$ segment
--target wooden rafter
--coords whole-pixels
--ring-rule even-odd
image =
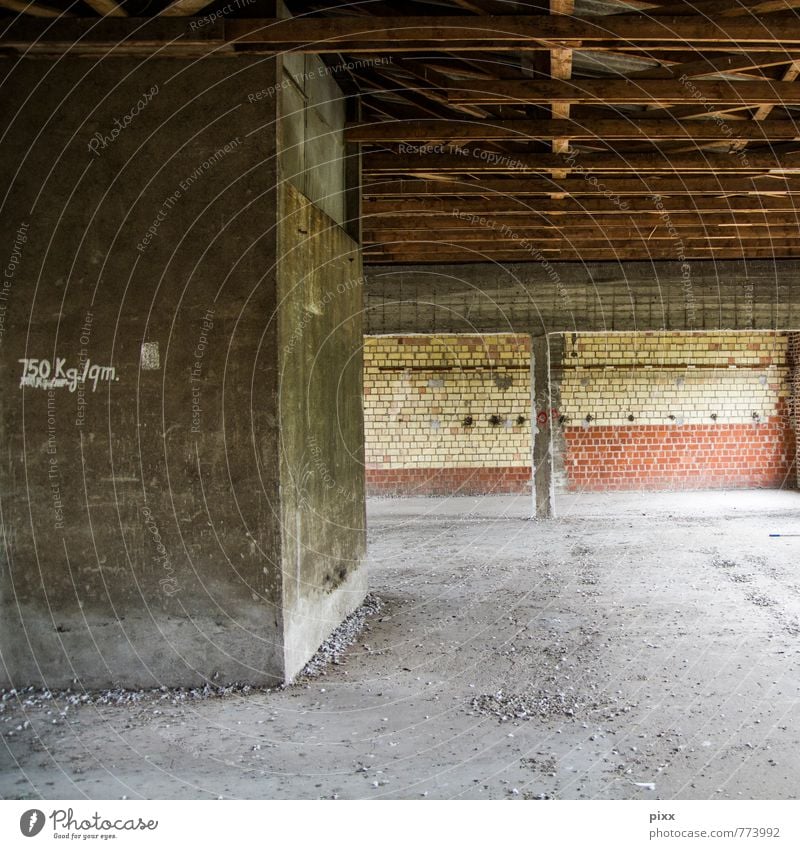
[[[478,105],[512,103],[579,103],[609,106],[620,105],[674,105],[702,103],[707,113],[716,106],[729,105],[741,108],[753,103],[774,106],[800,105],[800,87],[790,82],[762,80],[735,81],[698,79],[687,84],[678,80],[650,80],[582,79],[578,80],[541,81],[506,80],[502,81],[474,81],[452,88],[449,99],[453,104],[473,104]]]
[[[102,16],[119,17],[127,17],[127,12],[114,0],[84,0],[92,9]]]
[[[485,173],[508,174],[548,173],[555,169],[583,175],[633,172],[637,174],[652,173],[702,173],[709,174],[760,172],[800,174],[800,152],[782,155],[772,150],[765,152],[750,152],[747,157],[727,154],[698,152],[674,154],[663,152],[625,154],[609,153],[593,153],[575,157],[554,154],[492,153],[476,147],[456,153],[410,153],[397,155],[392,153],[368,153],[363,156],[363,169],[366,174],[410,174],[435,171],[440,173],[469,174]]]
[[[800,8],[800,0],[755,0],[751,2],[744,0],[693,0],[692,4],[666,4],[658,6],[650,10],[650,14],[657,15],[704,15],[710,18],[733,18],[749,16],[760,16],[779,13],[783,13]]]
[[[164,8],[159,14],[166,17],[176,17],[191,16],[196,14],[208,6],[213,0],[175,0]]]
[[[65,16],[69,16],[69,14],[61,10],[44,5],[40,3],[26,2],[23,0],[0,0],[0,7],[7,9],[7,10],[41,18],[59,18]]]
[[[602,187],[587,180],[573,177],[560,181],[539,177],[484,179],[479,182],[460,180],[449,183],[425,180],[385,180],[364,184],[363,192],[366,197],[488,197],[499,203],[508,198],[564,193],[573,196],[602,197],[605,191],[624,197],[662,195],[692,197],[700,195],[773,195],[800,194],[800,178],[750,178],[739,176],[682,176],[636,175],[604,178]]]
[[[442,262],[563,260],[800,257],[800,127],[794,119],[800,112],[800,0],[666,0],[668,5],[635,1],[626,5],[648,10],[633,14],[620,3],[618,14],[585,16],[585,4],[575,17],[573,0],[535,0],[529,4],[486,0],[436,0],[446,14],[406,15],[409,8],[432,10],[432,5],[380,1],[310,6],[301,17],[276,20],[219,15],[200,26],[187,18],[210,8],[209,0],[175,0],[153,19],[128,19],[118,0],[85,0],[98,17],[37,21],[32,15],[60,18],[61,11],[19,0],[0,0],[0,6],[28,14],[9,16],[0,45],[6,53],[101,55],[263,55],[290,52],[333,54],[330,65],[349,63],[345,81],[361,95],[361,122],[346,125],[345,141],[362,145],[362,229],[367,262]],[[378,66],[348,61],[367,55],[388,56],[393,61]]]
[[[678,140],[683,141],[720,141],[720,128],[714,121],[676,121],[672,119],[644,119],[634,115],[627,119],[619,118],[599,119],[584,123],[579,121],[561,120],[542,121],[528,120],[452,121],[433,118],[411,122],[403,120],[380,123],[349,123],[344,133],[349,141],[379,144],[390,142],[445,142],[450,140],[469,141],[501,140],[512,141],[538,140],[547,141],[565,137],[586,141],[603,139],[608,141],[630,139],[656,141]],[[759,142],[800,140],[800,125],[791,120],[766,120],[757,124],[749,122],[737,122],[736,133],[739,138]]]
[[[678,48],[727,52],[738,49],[766,51],[800,44],[800,20],[793,13],[760,18],[746,17],[725,19],[724,28],[702,15],[660,18],[650,15],[624,15],[576,18],[568,16],[515,16],[488,18],[449,16],[373,17],[366,24],[363,18],[234,20],[226,21],[226,36],[244,43],[256,43],[276,49],[306,52],[395,53],[435,49],[443,49],[453,53],[493,50],[502,51],[528,50],[537,45],[547,51],[554,41],[565,47],[604,46],[622,51],[645,50],[653,52]]]

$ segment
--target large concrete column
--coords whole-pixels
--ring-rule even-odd
[[[557,481],[561,475],[561,426],[559,420],[560,397],[559,382],[552,376],[555,369],[560,367],[563,349],[563,336],[555,335],[533,337],[532,345],[533,428],[534,492],[536,518],[545,519],[555,515],[555,498]]]
[[[360,261],[358,249],[334,221],[281,179],[276,128],[281,77],[277,59],[26,60],[3,63],[2,255],[4,274],[0,296],[0,429],[4,451],[0,481],[0,686],[33,684],[101,686],[182,685],[208,681],[274,682],[292,676],[339,620],[360,602],[365,590],[361,562],[364,544],[360,371]]]

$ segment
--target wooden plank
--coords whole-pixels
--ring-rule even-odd
[[[212,0],[175,0],[159,12],[159,16],[172,17],[178,17],[195,15],[198,12],[209,6]]]
[[[674,243],[680,241],[696,242],[701,238],[712,245],[722,241],[728,243],[733,238],[746,243],[761,239],[773,240],[779,243],[795,241],[800,245],[800,230],[796,227],[749,227],[745,229],[726,228],[718,233],[713,231],[705,232],[692,224],[690,229],[674,228],[665,224],[656,223],[647,228],[640,229],[628,227],[608,228],[588,227],[568,229],[564,228],[511,228],[513,235],[503,228],[481,228],[435,231],[397,229],[375,230],[365,230],[363,237],[365,244],[394,243],[408,241],[412,243],[427,239],[434,243],[465,243],[482,242],[492,244],[514,243],[524,239],[540,245],[548,243],[568,243],[581,246],[592,242],[613,243],[632,246],[639,243],[651,244],[656,241],[668,241]]]
[[[534,140],[548,141],[567,136],[576,140],[644,140],[719,141],[722,136],[717,122],[704,120],[677,122],[671,119],[649,119],[632,116],[630,119],[603,119],[586,122],[563,120],[538,121],[532,120],[507,120],[453,121],[438,119],[401,120],[367,124],[350,123],[346,126],[345,136],[348,141],[364,143],[474,141],[501,140],[516,141]],[[735,132],[739,139],[759,141],[788,141],[800,139],[800,125],[791,120],[771,120],[755,125],[748,122],[737,122]]]
[[[52,18],[71,17],[70,13],[38,3],[26,2],[23,0],[0,0],[0,7],[11,11],[41,18],[54,19]]]
[[[745,78],[758,78],[744,72],[762,71],[767,68],[783,65],[792,59],[784,50],[773,53],[740,54],[724,54],[717,56],[709,54],[693,60],[625,74],[627,79],[674,79],[683,76],[694,79],[712,74],[738,74]]]
[[[727,105],[740,106],[748,104],[782,106],[800,105],[800,87],[792,82],[761,80],[735,81],[698,79],[683,83],[679,80],[638,80],[634,82],[618,79],[538,81],[523,80],[470,81],[461,88],[454,82],[449,94],[449,101],[460,104],[485,105],[516,103],[541,104],[556,102],[610,106],[617,105],[688,105],[699,102],[716,106]]]
[[[761,122],[765,120],[773,110],[776,104],[761,104],[756,110],[753,116],[753,120],[757,122]],[[796,80],[800,74],[800,65],[794,61],[782,77],[782,81],[789,82]]]
[[[398,221],[410,218],[423,223],[426,217],[438,218],[451,215],[457,211],[466,214],[484,215],[502,220],[519,216],[557,216],[561,218],[602,215],[607,220],[622,217],[662,214],[651,198],[626,197],[626,210],[605,200],[566,198],[557,202],[538,198],[525,200],[505,196],[488,199],[443,198],[423,197],[412,199],[396,199],[391,201],[369,200],[363,204],[362,215],[365,219],[376,217],[393,217]],[[742,215],[768,213],[772,215],[791,215],[800,211],[800,196],[777,197],[759,195],[748,197],[724,197],[720,198],[694,197],[690,199],[662,197],[660,201],[661,209],[670,214],[701,214],[705,217],[717,214]]]
[[[427,264],[438,265],[467,263],[528,262],[539,263],[543,260],[532,256],[529,252],[521,251],[514,253],[506,251],[494,254],[466,251],[452,251],[428,256],[388,254],[364,254],[364,265],[420,265]],[[645,257],[634,251],[596,249],[579,253],[572,251],[543,252],[543,259],[547,259],[551,262],[597,262],[604,261],[623,262],[674,260],[674,255],[661,251],[650,250]],[[693,252],[687,259],[700,260],[712,258],[716,260],[775,259],[789,259],[800,256],[800,248],[782,248],[777,254],[768,248],[754,248],[745,253],[734,250],[714,250]]]
[[[102,16],[119,17],[127,17],[127,12],[114,0],[84,0],[92,9]]]
[[[459,153],[366,153],[362,159],[365,174],[420,174],[424,173],[463,174],[491,173],[500,174],[520,173],[525,174],[547,173],[555,169],[579,173],[586,177],[597,174],[633,172],[638,173],[732,173],[762,171],[779,171],[792,174],[800,173],[800,153],[779,154],[773,151],[748,153],[747,157],[728,154],[696,152],[690,153],[674,153],[658,151],[650,153],[585,153],[573,158],[557,154],[504,153],[476,148],[464,149]]]
[[[472,213],[456,208],[448,215],[415,215],[367,214],[363,216],[364,227],[373,232],[393,230],[435,232],[462,230],[510,228],[525,230],[546,230],[559,229],[571,231],[582,229],[627,229],[639,227],[646,231],[665,219],[663,214],[652,205],[650,212],[630,212],[625,216],[606,215],[601,212],[594,214],[555,215],[532,210],[527,213],[494,215],[487,213]],[[692,227],[702,232],[711,227],[719,228],[721,233],[728,229],[791,228],[800,234],[800,207],[791,213],[780,214],[775,212],[673,213],[669,214],[669,223],[677,229]]]
[[[550,79],[556,79],[569,80],[572,74],[573,49],[566,47],[553,47],[550,51]],[[574,0],[550,0],[550,15],[571,15],[574,10]],[[551,115],[553,119],[568,119],[570,114],[570,104],[554,102],[551,105]],[[569,148],[569,137],[559,137],[552,140],[552,153],[566,153]],[[553,177],[564,177],[564,172],[554,170]]]
[[[382,53],[441,49],[452,52],[495,50],[530,50],[535,44],[548,51],[553,41],[561,42],[563,47],[607,43],[619,50],[628,45],[646,45],[648,51],[703,48],[720,52],[740,48],[764,50],[800,45],[800,21],[792,14],[770,16],[764,20],[750,17],[725,20],[723,28],[703,15],[659,18],[646,15],[622,15],[575,18],[568,16],[417,16],[358,18],[235,19],[226,22],[227,37],[245,43],[260,44],[271,49],[316,52]]]
[[[226,49],[223,21],[216,21],[205,26],[192,29],[188,18],[167,18],[77,17],[44,21],[22,16],[11,21],[6,25],[0,38],[0,46],[50,55],[65,53],[77,55],[83,52],[95,54],[114,49],[114,55],[125,55],[126,51],[139,55],[155,52],[169,56],[170,50],[164,46],[170,43],[172,51],[179,52],[189,47],[200,49],[217,54]]]
[[[571,178],[556,182],[548,178],[486,179],[476,182],[462,180],[451,182],[424,180],[391,180],[364,184],[364,197],[408,197],[485,196],[496,199],[552,194],[556,191],[579,196],[602,196],[605,191],[622,196],[651,195],[655,194],[682,196],[733,194],[800,194],[800,180],[789,178],[706,177],[690,176],[683,178],[656,176],[630,176],[626,178],[609,178],[603,181],[603,189],[586,180]]]
[[[756,2],[743,2],[743,0],[694,0],[689,4],[664,4],[649,10],[649,14],[657,16],[664,15],[692,15],[701,14],[711,18],[720,18],[724,19],[748,16],[755,16],[782,13],[800,8],[800,0],[756,0]]]
[[[633,53],[683,52],[695,50],[728,53],[739,50],[750,52],[800,51],[800,17],[794,14],[770,15],[762,18],[746,17],[711,21],[703,15],[664,18],[638,14],[578,18],[563,15],[515,16],[429,16],[308,18],[241,18],[218,21],[208,27],[183,28],[187,38],[213,27],[214,34],[202,42],[209,51],[217,49],[218,27],[224,34],[221,44],[236,44],[238,51],[323,53],[388,54],[434,50],[459,53],[494,51],[550,50],[554,42],[566,47]],[[27,16],[8,22],[0,44],[20,50],[35,49],[40,52],[77,51],[120,44],[149,46],[157,29],[147,28],[147,39],[140,32],[151,18],[73,18],[81,24],[71,27],[62,19],[45,24]],[[167,30],[162,30],[161,47],[171,41]],[[126,23],[124,28],[110,26],[114,23]]]
[[[472,249],[450,249],[433,252],[407,251],[399,249],[377,251],[369,250],[364,253],[365,264],[407,263],[411,264],[440,263],[455,264],[477,262],[542,262],[540,256],[553,262],[622,261],[648,261],[652,260],[677,261],[675,251],[661,246],[650,246],[646,252],[638,249],[588,247],[584,250],[578,251],[567,249],[545,249],[537,253],[525,249],[495,251]],[[800,245],[781,246],[742,247],[731,248],[720,246],[690,249],[685,256],[688,260],[717,259],[767,259],[800,257]]]

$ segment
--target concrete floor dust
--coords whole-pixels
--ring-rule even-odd
[[[4,798],[357,798],[660,799],[799,798],[800,782],[800,538],[769,539],[768,533],[800,533],[800,494],[791,491],[568,495],[559,501],[560,518],[546,522],[528,521],[529,499],[513,497],[383,500],[370,503],[371,588],[385,603],[339,665],[329,667],[324,676],[281,690],[174,703],[154,695],[128,706],[80,705],[60,716],[54,705],[22,709],[7,698],[0,716],[0,795]]]

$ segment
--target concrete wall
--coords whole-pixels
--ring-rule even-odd
[[[354,575],[365,537],[358,496],[345,509],[312,483],[307,501],[316,512],[299,531],[294,523],[296,496],[285,488],[296,473],[304,406],[328,403],[334,376],[342,377],[337,410],[326,407],[315,427],[322,461],[308,474],[322,476],[327,465],[356,489],[360,446],[360,333],[350,292],[304,331],[304,355],[319,342],[325,384],[306,387],[307,365],[280,353],[296,327],[296,309],[309,292],[358,275],[355,247],[320,214],[293,200],[279,212],[276,153],[277,61],[250,57],[199,61],[118,59],[3,62],[4,157],[1,164],[4,285],[0,294],[0,379],[3,401],[0,424],[4,456],[0,472],[3,544],[0,559],[0,684],[173,685],[215,681],[275,682],[293,674],[363,590],[363,579]],[[339,441],[323,437],[340,419],[352,459],[341,461]],[[297,269],[314,261],[326,268],[319,278]],[[310,554],[313,538],[323,547],[319,559]],[[297,207],[304,224],[290,232]]]
[[[565,442],[563,459],[570,488],[595,490],[782,487],[795,485],[795,437],[788,411],[791,390],[785,333],[760,333],[674,334],[649,332],[644,334],[571,334],[565,337],[563,362],[555,371],[561,393],[560,415],[564,418],[563,431]]]
[[[281,58],[279,135],[284,178],[339,225],[345,223],[345,154],[344,131],[345,116],[341,91],[320,57],[312,54],[288,54]]]
[[[363,282],[358,247],[332,220],[285,181],[282,190],[279,273],[281,382],[280,405],[281,515],[284,542],[282,559],[285,669],[289,678],[297,672],[342,619],[361,603],[366,593],[366,572],[362,567],[366,537],[364,481],[362,394],[362,309]]]
[[[368,337],[364,340],[366,457],[366,484],[370,494],[399,495],[474,494],[529,491],[531,480],[531,420],[530,341],[528,336],[501,335],[487,336],[452,336]],[[495,425],[488,420],[495,415],[502,421]],[[465,417],[472,416],[472,425],[464,425]]]
[[[679,263],[661,262],[579,263],[540,262],[496,264],[429,265],[367,266],[366,331],[373,334],[511,332],[539,335],[558,332],[643,330],[794,329],[800,327],[800,262],[793,260],[744,262],[691,262],[685,267]]]

